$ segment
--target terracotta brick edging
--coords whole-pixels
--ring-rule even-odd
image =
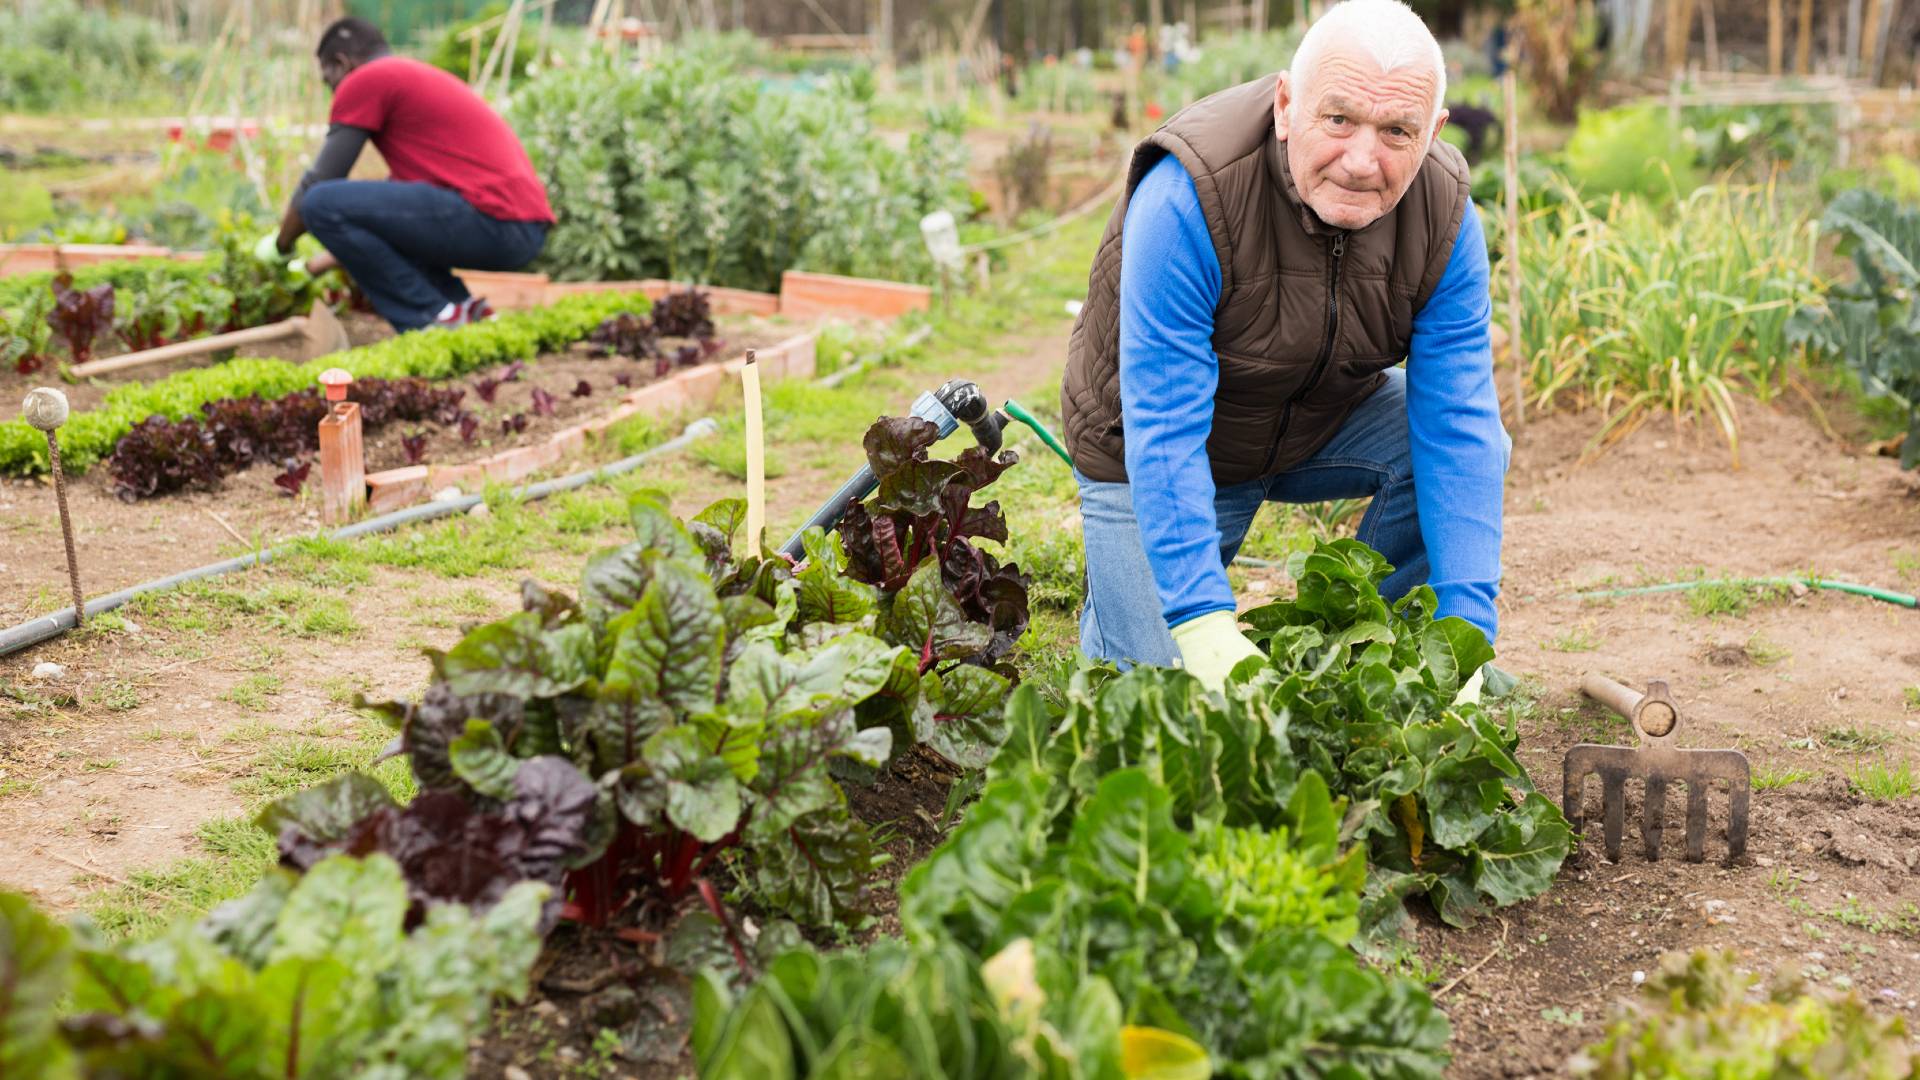
[[[804,318],[827,314],[849,314],[891,320],[909,312],[929,310],[933,291],[927,286],[906,283],[788,270],[781,276],[780,313],[792,317]]]
[[[416,465],[366,475],[369,509],[380,514],[431,498],[435,492],[454,485],[471,494],[489,482],[513,482],[558,465],[584,450],[589,441],[620,421],[636,415],[663,415],[711,406],[729,381],[738,378],[745,362],[744,357],[685,370],[625,394],[611,411],[555,432],[542,443],[506,450],[474,462],[451,466]],[[817,331],[809,331],[755,352],[762,379],[809,378],[815,373]]]

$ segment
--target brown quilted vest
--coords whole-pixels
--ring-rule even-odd
[[[1395,209],[1364,229],[1349,232],[1326,226],[1300,200],[1286,164],[1286,144],[1273,135],[1274,75],[1213,94],[1181,110],[1133,151],[1125,193],[1112,213],[1091,268],[1087,298],[1072,331],[1061,400],[1067,441],[1078,470],[1095,481],[1125,481],[1118,346],[1122,232],[1129,196],[1142,177],[1164,154],[1174,154],[1192,176],[1221,271],[1221,294],[1211,341],[1220,365],[1208,451],[1215,483],[1222,486],[1273,475],[1303,462],[1333,437],[1352,410],[1381,384],[1384,371],[1406,358],[1414,319],[1443,274],[1471,193],[1468,168],[1458,150],[1436,138],[1411,186]]]

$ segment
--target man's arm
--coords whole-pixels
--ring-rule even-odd
[[[1415,317],[1407,367],[1408,420],[1417,509],[1430,564],[1429,581],[1438,596],[1439,615],[1460,616],[1481,629],[1491,642],[1498,626],[1494,601],[1499,591],[1503,488],[1510,444],[1502,425],[1493,377],[1489,332],[1491,309],[1488,261],[1478,212],[1468,204],[1445,272],[1425,306]]]
[[[303,196],[312,185],[321,181],[347,178],[372,132],[356,126],[334,123],[330,127],[325,140],[312,166],[303,176],[291,199],[282,220],[276,246],[283,254],[292,252],[295,241],[306,230],[299,209]]]
[[[1191,178],[1177,159],[1169,155],[1147,172],[1132,194],[1125,221],[1120,294],[1120,371],[1126,463],[1134,512],[1168,626],[1175,627],[1212,612],[1233,612],[1235,602],[1219,554],[1219,536],[1214,507],[1215,490],[1205,446],[1212,426],[1219,363],[1210,344],[1221,287],[1220,269]]]

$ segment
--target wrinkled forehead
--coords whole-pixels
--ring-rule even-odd
[[[1408,63],[1383,72],[1379,62],[1360,47],[1335,45],[1322,54],[1307,72],[1295,74],[1304,81],[1296,88],[1295,105],[1317,115],[1333,110],[1362,121],[1374,123],[1394,122],[1418,130],[1424,128],[1437,112],[1438,85],[1435,74],[1426,64]]]

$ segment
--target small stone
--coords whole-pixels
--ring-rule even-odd
[[[468,512],[468,516],[476,518],[486,518],[490,516],[491,511],[487,504],[483,502],[474,505]]]
[[[31,674],[34,679],[44,681],[55,681],[65,678],[66,670],[62,665],[51,662],[39,662],[32,670]]]
[[[558,1007],[550,1000],[543,999],[533,1006],[531,1011],[544,1016],[548,1016],[558,1013]]]
[[[1792,595],[1797,598],[1802,598],[1808,595],[1810,591],[1807,585],[1801,582],[1795,581],[1790,584],[1789,588]]]
[[[123,619],[124,631],[132,636],[141,633],[141,627],[131,620],[127,620]]]
[[[458,486],[449,486],[434,493],[431,501],[440,502],[448,502],[457,500],[465,496],[463,492]]]
[[[502,1075],[505,1080],[533,1080],[527,1071],[516,1065],[507,1065],[503,1070]]]
[[[1805,954],[1806,959],[1812,963],[1823,963],[1826,958],[1824,951],[1818,950],[1811,950]]]
[[[1774,865],[1773,861],[1770,857],[1762,856],[1755,856],[1754,861],[1756,866],[1762,868],[1768,868]]]
[[[1636,970],[1631,973],[1631,981],[1632,985],[1637,986],[1641,985],[1646,980],[1646,974],[1644,970]]]

